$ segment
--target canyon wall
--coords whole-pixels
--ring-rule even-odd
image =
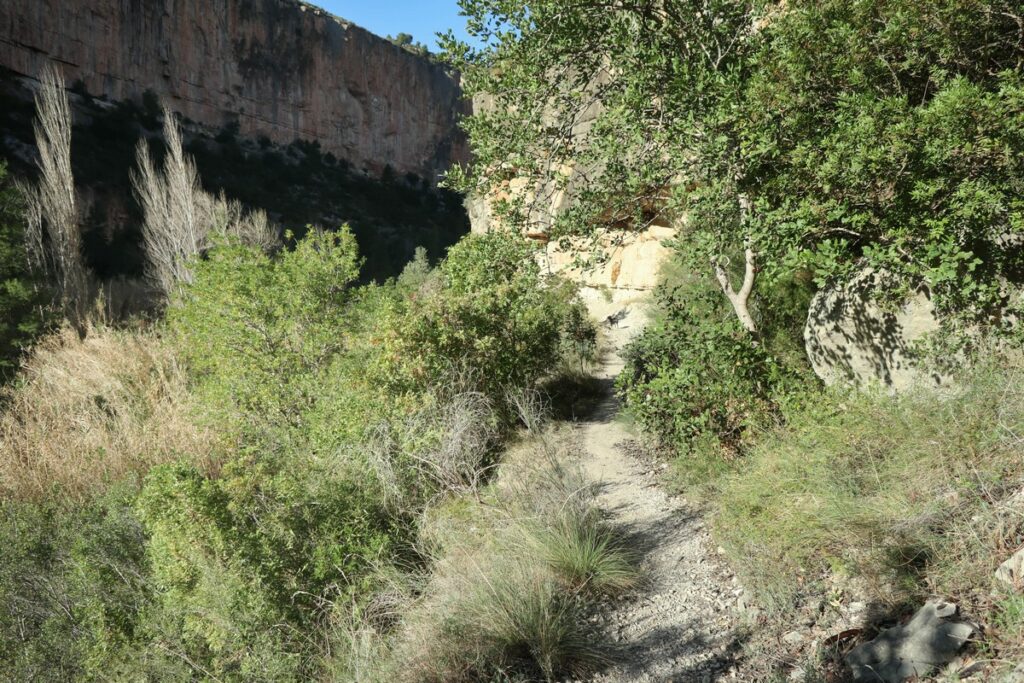
[[[242,136],[265,136],[284,145],[298,138],[319,142],[323,150],[376,173],[388,164],[400,173],[414,172],[433,181],[454,161],[466,161],[469,152],[455,122],[469,107],[461,98],[457,77],[441,66],[318,9],[294,0],[1,0],[0,5],[0,64],[22,76],[35,77],[48,61],[58,64],[69,84],[80,80],[91,94],[117,100],[138,98],[149,89],[176,112],[212,128],[236,122]]]
[[[521,176],[502,181],[486,193],[467,197],[466,205],[473,233],[480,233],[508,229],[494,209],[503,202],[523,200],[527,225],[522,228],[525,237],[542,245],[541,263],[551,272],[563,275],[578,283],[586,290],[600,290],[604,297],[610,296],[613,303],[631,300],[652,290],[659,281],[661,267],[670,257],[669,241],[677,236],[679,226],[660,218],[641,228],[612,229],[598,228],[593,239],[574,238],[566,245],[549,239],[549,234],[556,217],[571,207],[587,177],[596,175],[597,168],[578,168],[574,163],[564,163],[535,183]],[[586,140],[594,123],[604,111],[602,104],[595,98],[586,103],[573,118],[572,136]],[[491,96],[477,95],[472,107],[475,112],[491,112],[497,105]]]

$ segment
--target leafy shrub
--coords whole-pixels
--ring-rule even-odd
[[[127,480],[88,504],[70,506],[60,499],[38,502],[5,500],[0,506],[0,541],[5,549],[0,555],[0,654],[0,669],[9,680],[74,680],[112,678],[131,669],[140,630],[140,616],[149,607],[152,597],[145,554],[146,537],[131,508],[137,485]]]
[[[321,676],[340,605],[372,614],[380,576],[424,561],[411,550],[422,510],[442,497],[465,489],[479,493],[511,414],[509,397],[530,388],[558,362],[570,327],[582,325],[580,309],[567,285],[542,278],[531,253],[507,238],[476,241],[433,272],[422,255],[394,282],[358,287],[358,255],[350,232],[311,233],[274,255],[226,240],[193,262],[195,277],[169,305],[166,341],[153,331],[94,329],[84,340],[63,331],[37,347],[0,420],[4,442],[3,485],[10,488],[10,518],[0,532],[13,539],[22,525],[36,525],[39,535],[26,534],[0,562],[2,599],[13,606],[11,620],[0,622],[0,636],[22,653],[1,661],[5,670],[59,679],[101,677],[132,679],[307,680]],[[574,595],[584,576],[563,577],[543,564],[541,582],[521,612],[509,601],[502,627],[488,637],[505,662],[528,661],[535,671],[573,670],[576,644],[584,648]],[[567,536],[588,559],[580,571],[595,578],[613,551],[602,533]],[[468,335],[452,342],[423,323],[448,316],[480,334],[481,348]],[[104,491],[126,479],[115,502]],[[45,594],[26,600],[20,592],[33,588]],[[33,459],[32,447],[43,444],[46,457]],[[63,493],[62,507],[48,508],[56,493]],[[485,303],[471,300],[481,286]],[[82,429],[66,429],[69,415]],[[419,331],[410,344],[403,332]]]
[[[417,297],[405,321],[394,330],[391,340],[396,361],[393,380],[411,387],[418,382],[433,382],[462,368],[470,369],[482,392],[499,401],[508,389],[531,386],[558,366],[565,340],[582,333],[578,329],[589,326],[569,282],[543,276],[530,245],[513,234],[493,233],[468,237],[452,249],[440,268],[441,288],[435,296]]]
[[[140,515],[151,538],[148,549],[154,580],[160,587],[155,623],[159,638],[171,641],[175,649],[220,678],[290,680],[312,676],[320,652],[305,634],[322,630],[325,611],[332,601],[358,597],[377,558],[390,556],[401,533],[383,511],[375,490],[360,480],[326,472],[310,462],[278,453],[270,457],[241,457],[227,465],[222,476],[211,480],[186,465],[157,468],[149,476],[138,503]]]
[[[770,424],[778,413],[781,401],[793,399],[786,395],[800,391],[803,359],[794,364],[783,353],[795,335],[787,326],[792,323],[763,302],[756,313],[765,338],[752,337],[731,314],[720,294],[702,286],[700,282],[660,288],[656,311],[659,319],[625,349],[626,366],[618,380],[618,387],[639,426],[664,448],[682,456],[679,461],[685,476],[694,481],[706,481],[727,467],[725,460],[739,452],[752,428]]]
[[[343,315],[351,295],[348,286],[358,275],[359,261],[354,237],[345,229],[336,234],[313,232],[276,258],[255,249],[231,241],[213,249],[195,266],[194,282],[168,312],[168,321],[182,353],[199,381],[199,392],[216,415],[233,427],[253,430],[269,424],[297,426],[318,397],[331,361],[344,347]]]

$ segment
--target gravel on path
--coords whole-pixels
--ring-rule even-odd
[[[599,376],[607,385],[607,395],[592,416],[580,425],[583,472],[598,487],[598,503],[610,523],[622,531],[633,548],[641,555],[642,580],[635,590],[608,605],[600,617],[619,646],[615,664],[594,678],[599,683],[629,683],[740,680],[736,660],[743,643],[736,603],[742,591],[715,548],[700,510],[669,493],[660,484],[661,466],[642,456],[643,451],[616,417],[620,407],[611,385],[623,365],[619,350],[644,324],[639,311],[630,327],[611,328],[608,333],[612,347],[606,355]]]

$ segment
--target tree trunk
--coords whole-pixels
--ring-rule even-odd
[[[748,303],[756,278],[756,254],[752,247],[748,246],[745,250],[745,270],[743,283],[739,291],[734,290],[724,267],[717,261],[713,259],[713,265],[716,277],[723,291],[729,300],[741,324],[752,334],[757,334],[756,325],[749,311]]]
[[[737,316],[744,328],[753,335],[757,334],[756,325],[750,313],[748,304],[756,279],[757,270],[756,263],[756,253],[748,237],[745,247],[745,269],[743,282],[739,292],[734,290],[725,269],[718,259],[713,258],[712,263],[716,277],[724,293],[729,300]],[[748,220],[751,207],[751,201],[745,194],[741,194],[739,198],[741,225],[745,226]]]

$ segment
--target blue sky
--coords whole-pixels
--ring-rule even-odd
[[[412,35],[416,41],[426,44],[431,50],[436,50],[435,34],[453,28],[458,36],[465,38],[465,19],[458,15],[458,6],[456,0],[305,0],[311,4],[318,5],[338,16],[353,22],[381,36],[393,35],[404,32]]]

